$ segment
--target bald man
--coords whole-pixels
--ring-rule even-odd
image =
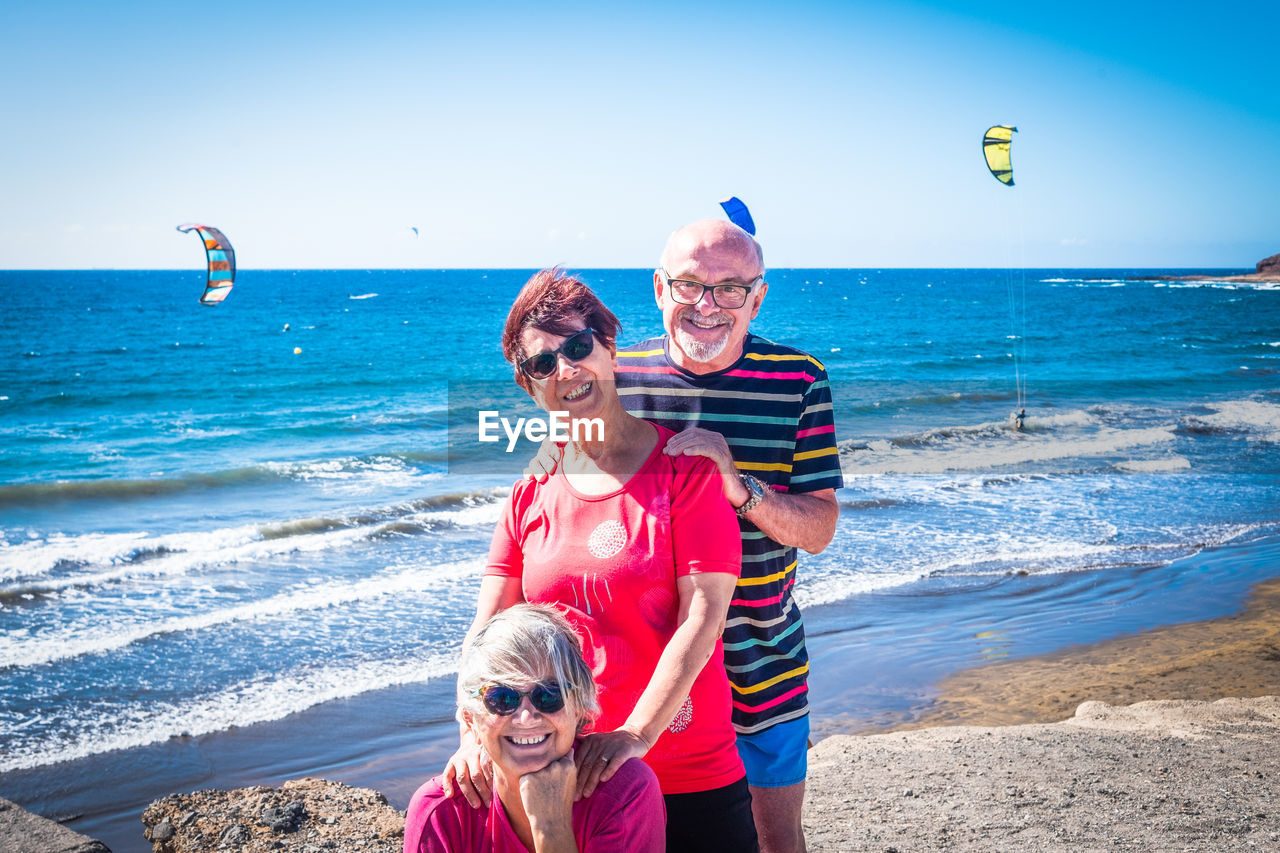
[[[704,455],[716,462],[727,497],[739,514],[743,545],[743,570],[727,617],[723,653],[733,692],[733,719],[751,790],[753,815],[764,853],[805,850],[801,813],[807,767],[808,714],[807,687],[808,659],[801,616],[792,597],[799,549],[818,554],[832,541],[839,512],[834,490],[843,486],[836,449],[830,387],[823,365],[807,353],[768,341],[748,330],[768,293],[761,247],[749,233],[724,220],[703,220],[672,233],[653,278],[655,299],[662,312],[666,335],[618,351],[617,384],[623,403],[631,413],[678,431],[665,448],[667,453]],[[669,820],[697,820],[697,814],[683,814],[668,801]]]

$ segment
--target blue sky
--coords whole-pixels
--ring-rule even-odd
[[[9,4],[0,16],[1,137],[0,268],[181,268],[198,266],[196,239],[173,228],[190,220],[219,226],[236,245],[241,267],[642,267],[654,264],[668,232],[687,221],[719,214],[718,199],[734,193],[751,205],[770,266],[1182,266],[1247,267],[1280,248],[1280,66],[1267,56],[1280,20],[1280,5],[1262,4],[1052,2],[1001,7],[990,3],[639,3],[619,11],[597,3],[266,3]],[[998,185],[981,164],[980,137],[994,123],[1016,124],[1013,189]]]

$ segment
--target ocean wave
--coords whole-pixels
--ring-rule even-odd
[[[804,585],[796,589],[796,600],[804,607],[835,603],[865,593],[892,591],[926,580],[930,583],[911,594],[944,595],[950,592],[947,581],[966,583],[993,581],[1015,575],[1059,575],[1130,566],[1160,566],[1197,554],[1204,550],[1257,536],[1276,535],[1275,522],[1229,523],[1175,531],[1140,542],[1117,541],[1120,530],[1110,523],[1099,525],[1084,539],[1081,532],[1067,537],[1031,533],[945,530],[937,533],[945,542],[942,555],[933,547],[922,547],[909,554],[895,554],[893,566],[868,560],[869,549],[860,549],[856,543],[845,543],[846,551],[858,553],[858,560],[838,560],[840,567],[857,563],[858,569],[819,573],[809,570]]]
[[[797,604],[802,608],[806,608],[835,603],[858,595],[898,588],[920,580],[925,576],[917,571],[906,570],[882,574],[861,574],[832,577],[806,578],[805,583],[795,589],[795,597]]]
[[[860,443],[850,441],[840,442],[841,465],[845,476],[851,478],[891,475],[935,475],[961,471],[980,471],[1006,468],[1011,466],[1071,461],[1075,470],[1080,460],[1104,459],[1122,451],[1165,444],[1175,440],[1175,425],[1120,427],[1104,425],[1087,412],[1075,411],[1043,417],[1029,417],[1023,430],[1014,430],[1006,422],[990,422],[971,425],[954,425],[896,437]]]
[[[49,483],[34,482],[0,485],[0,506],[29,506],[70,501],[87,501],[98,500],[113,501],[159,497],[193,490],[254,485],[279,479],[275,473],[266,468],[251,467],[206,474],[193,473],[171,478],[60,481]]]
[[[1242,433],[1254,438],[1270,441],[1280,441],[1280,404],[1253,399],[1209,403],[1206,407],[1213,410],[1212,414],[1187,417],[1184,423],[1189,428],[1201,427],[1213,432],[1223,432]]]
[[[196,615],[103,625],[102,616],[95,616],[88,625],[58,625],[51,636],[0,635],[0,668],[38,666],[91,654],[106,653],[160,636],[182,632],[205,631],[236,623],[285,618],[301,612],[367,601],[390,595],[406,595],[437,586],[442,580],[477,576],[484,563],[478,559],[426,567],[418,567],[390,574],[382,573],[355,581],[297,585],[268,598],[213,610]]]
[[[447,494],[351,516],[318,516],[260,525],[250,524],[229,528],[161,535],[134,532],[114,534],[53,535],[6,542],[0,548],[0,581],[11,582],[0,588],[0,600],[48,593],[72,587],[88,587],[131,578],[181,575],[208,567],[264,559],[291,552],[313,552],[341,548],[361,539],[415,531],[426,532],[442,528],[493,524],[504,489],[480,489],[469,492]]]
[[[856,415],[877,414],[896,409],[910,409],[932,406],[948,406],[971,403],[1010,402],[1014,397],[1007,392],[987,391],[927,393],[901,396],[889,396],[873,399],[864,399],[867,395],[859,384],[849,383],[847,387],[838,387],[839,415]]]
[[[281,675],[273,673],[232,685],[220,692],[179,701],[156,701],[143,706],[106,707],[80,716],[66,730],[33,732],[20,723],[1,733],[7,745],[0,757],[0,773],[69,761],[109,751],[135,748],[181,736],[198,736],[242,726],[276,720],[329,701],[345,699],[381,689],[449,677],[456,671],[457,649],[448,649],[427,657],[393,661],[364,661],[353,664],[313,668]]]
[[[1280,290],[1280,283],[1270,282],[1232,281],[1228,282],[1218,281],[1202,280],[1198,281],[1158,282],[1152,285],[1157,288],[1178,289],[1196,289],[1205,288],[1225,290],[1243,290],[1266,291]]]
[[[0,548],[0,595],[0,601],[48,594],[71,588],[90,588],[104,584],[147,577],[175,577],[207,568],[266,560],[288,553],[312,553],[342,549],[362,540],[453,527],[487,526],[495,523],[505,489],[479,489],[472,491],[445,494],[349,516],[320,516],[277,522],[155,536],[140,532],[113,534],[54,535],[46,538],[30,538]]]
[[[1169,473],[1190,469],[1192,466],[1189,460],[1181,456],[1172,455],[1151,459],[1128,460],[1114,464],[1116,470],[1126,473],[1142,474]]]
[[[901,506],[903,502],[899,500],[890,498],[866,499],[859,499],[843,498],[838,501],[840,507],[855,510],[863,510],[880,509]]]
[[[0,485],[0,506],[35,506],[74,501],[115,501],[149,499],[194,491],[250,487],[285,482],[315,482],[333,485],[349,484],[357,488],[369,490],[420,482],[433,476],[416,467],[418,462],[444,462],[448,456],[443,453],[418,452],[404,455],[381,454],[368,457],[352,457],[294,462],[269,462],[253,466],[206,473],[186,473],[169,477],[16,483]]]

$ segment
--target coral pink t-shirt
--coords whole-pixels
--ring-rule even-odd
[[[598,685],[602,714],[593,729],[612,732],[625,722],[655,671],[660,656],[677,627],[679,616],[678,577],[704,572],[741,573],[741,540],[735,513],[723,496],[720,474],[709,458],[694,456],[668,456],[662,451],[673,432],[660,426],[658,444],[638,472],[620,490],[604,495],[583,495],[574,489],[560,470],[544,484],[524,479],[514,486],[505,515],[496,528],[485,575],[520,578],[525,601],[554,604],[576,628]],[[664,795],[705,791],[731,784],[744,776],[731,722],[731,697],[719,638],[712,656],[696,679],[686,702],[644,758],[657,774]]]
[[[572,808],[572,826],[579,850],[583,853],[660,853],[665,850],[665,805],[652,772],[641,761],[626,761],[616,774],[589,797],[575,802]],[[526,853],[527,849],[516,834],[500,802],[495,798],[489,807],[472,808],[460,794],[450,798],[443,795],[440,777],[436,777],[419,787],[407,810],[403,852],[411,853]]]

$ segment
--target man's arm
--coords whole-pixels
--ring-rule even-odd
[[[746,518],[758,527],[765,535],[784,546],[800,548],[815,555],[824,550],[834,537],[839,511],[833,488],[804,493],[775,492],[771,488],[765,498],[746,514]],[[735,508],[744,505],[751,495],[734,464],[732,454],[724,437],[718,432],[693,426],[677,434],[668,441],[664,452],[670,455],[700,455],[712,459],[721,474],[725,496]]]
[[[834,538],[839,512],[839,508],[834,489],[827,489],[806,493],[785,493],[770,490],[764,499],[744,516],[770,538],[783,545],[798,547],[812,554],[821,553]],[[742,503],[734,503],[736,508]]]

